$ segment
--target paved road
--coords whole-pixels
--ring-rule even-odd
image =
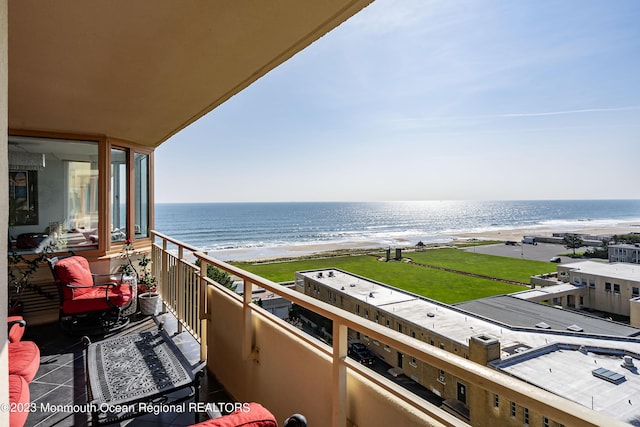
[[[466,251],[501,256],[525,259],[529,260],[548,261],[553,257],[568,253],[572,251],[559,244],[543,243],[539,243],[535,245],[518,243],[516,246],[502,244],[488,245],[484,245],[465,248]],[[576,260],[565,256],[561,256],[561,263],[575,262]],[[576,251],[584,251],[586,248],[581,248]]]

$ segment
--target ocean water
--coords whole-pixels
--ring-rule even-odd
[[[571,229],[609,227],[628,221],[640,222],[640,200],[555,200],[551,201],[437,201],[415,202],[350,202],[238,203],[157,204],[155,208],[155,230],[206,251],[223,260],[264,258],[274,256],[285,256],[293,249],[313,245],[352,245],[378,247],[414,246],[419,240],[425,243],[444,243],[452,240],[455,235],[470,232],[496,231],[524,227],[532,232],[541,227],[561,231]]]

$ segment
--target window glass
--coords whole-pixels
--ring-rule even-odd
[[[134,222],[135,238],[149,237],[149,155],[135,152],[134,161],[135,191],[134,212],[135,224]]]
[[[56,251],[95,249],[98,245],[98,141],[80,141],[14,136],[8,137],[9,189],[9,233],[11,241],[11,249],[21,252],[38,252],[49,245]]]
[[[110,227],[111,237],[111,241],[116,242],[127,240],[127,217],[126,213],[127,191],[127,151],[120,149],[111,149],[111,222]]]

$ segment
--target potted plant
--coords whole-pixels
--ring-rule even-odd
[[[143,315],[154,315],[159,313],[161,308],[161,302],[160,295],[156,293],[157,285],[157,278],[151,273],[151,266],[152,260],[145,253],[137,254],[130,240],[126,240],[122,252],[122,256],[127,262],[119,267],[123,275],[123,281],[127,281],[126,277],[133,277],[136,282],[129,281],[136,289],[138,296],[138,304]],[[137,261],[138,269],[134,266],[132,259],[133,254],[139,256]]]
[[[142,314],[147,315],[155,315],[159,313],[161,308],[161,302],[160,295],[156,292],[157,286],[157,278],[151,274],[150,270],[152,261],[146,254],[141,254],[138,263],[142,271],[138,274],[138,286],[143,288],[144,292],[139,294],[140,309]]]

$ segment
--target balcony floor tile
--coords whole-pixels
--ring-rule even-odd
[[[23,340],[31,340],[37,343],[41,352],[41,363],[35,378],[29,385],[32,402],[36,404],[36,411],[29,414],[26,427],[70,426],[90,426],[90,417],[86,413],[79,411],[64,412],[52,410],[66,406],[78,405],[82,408],[87,402],[85,371],[84,350],[79,337],[70,336],[63,333],[55,323],[35,326],[28,325]],[[149,414],[122,422],[121,426],[188,426],[195,423],[195,414],[191,412],[169,412],[156,415]],[[162,321],[165,329],[171,335],[190,361],[196,363],[199,357],[199,345],[191,335],[185,332],[177,333],[177,320],[170,314],[159,315],[156,321]],[[219,382],[212,376],[208,374],[201,381],[200,402],[233,402]],[[132,320],[127,329],[116,334],[119,335],[147,330],[156,329],[157,325],[152,318],[133,315]],[[93,343],[104,337],[91,337]],[[203,420],[207,418],[206,414],[200,414],[199,419]]]

